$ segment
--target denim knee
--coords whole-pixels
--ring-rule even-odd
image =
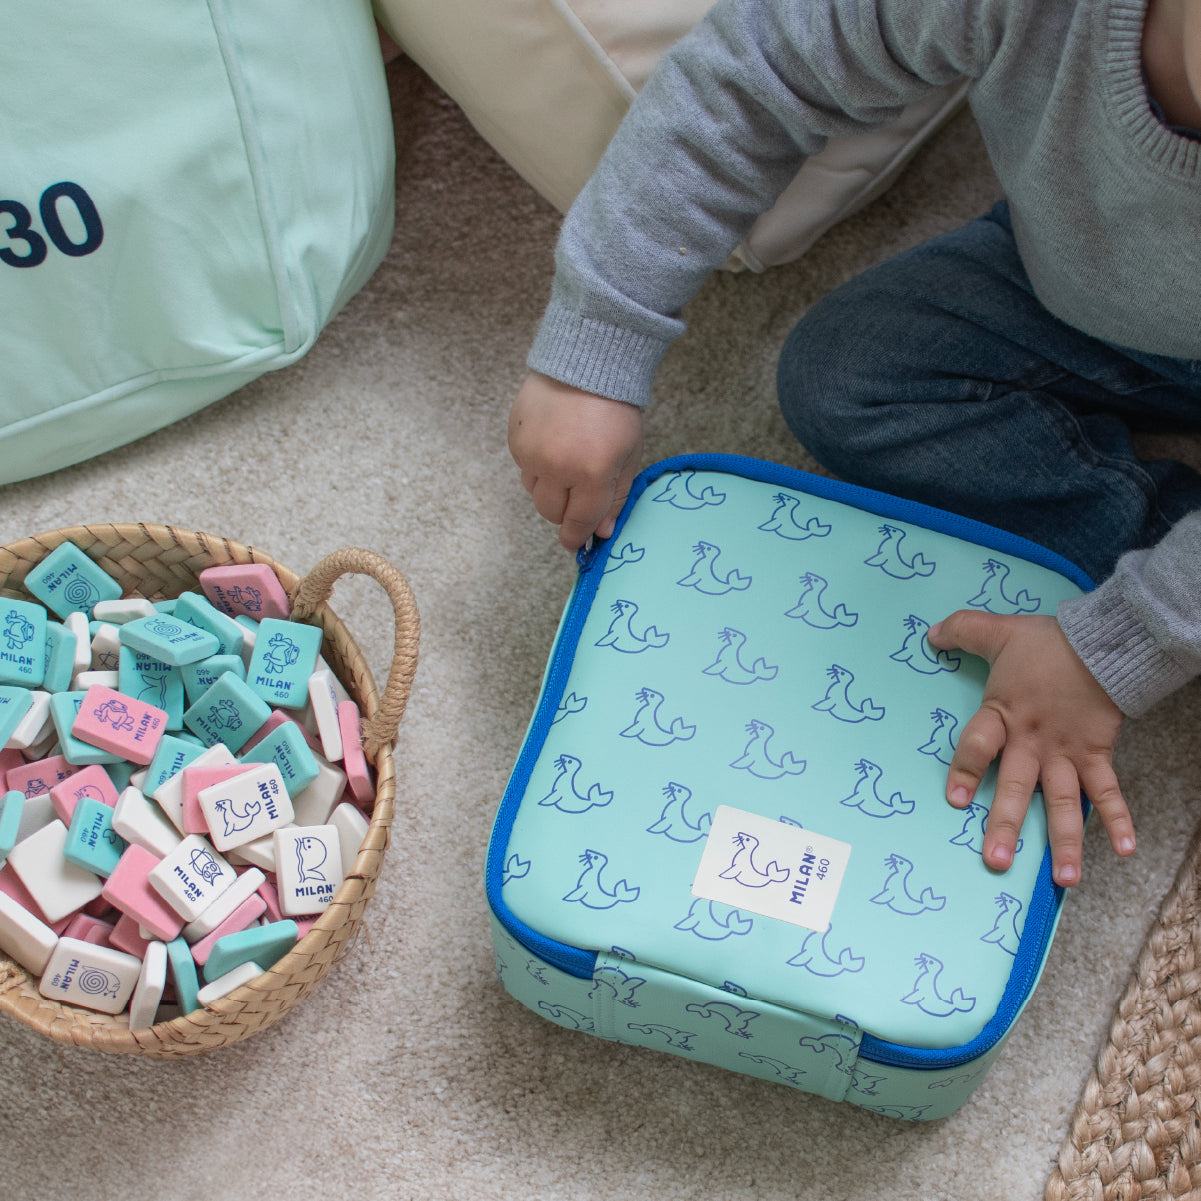
[[[794,328],[782,348],[777,367],[777,397],[781,412],[795,438],[826,468],[843,475],[847,457],[860,461],[872,453],[872,398],[878,395],[862,365],[873,362],[872,343],[879,342],[868,334],[870,303],[866,307],[858,288],[849,288],[826,297],[811,309]]]

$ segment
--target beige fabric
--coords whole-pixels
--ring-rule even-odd
[[[404,50],[456,100],[474,126],[519,173],[560,211],[565,211],[587,179],[629,105],[664,51],[702,17],[711,0],[448,0],[375,0],[379,22]],[[886,189],[909,157],[962,100],[964,88],[957,85],[907,109],[898,123],[862,138],[835,140],[804,166],[774,208],[757,222],[736,260],[758,270],[798,258],[831,226]]]

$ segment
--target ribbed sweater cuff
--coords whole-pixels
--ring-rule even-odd
[[[657,338],[551,306],[543,320],[527,359],[527,364],[531,369],[588,392],[640,406],[650,404],[652,380],[669,343]]]
[[[1139,717],[1160,700],[1188,682],[1192,676],[1160,648],[1118,589],[1108,584],[1091,593],[1061,602],[1056,613],[1059,624],[1076,652],[1113,701],[1128,716]]]

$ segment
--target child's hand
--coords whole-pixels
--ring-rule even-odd
[[[1047,814],[1054,880],[1065,887],[1077,883],[1081,875],[1083,825],[1079,793],[1082,788],[1100,816],[1116,853],[1125,856],[1135,851],[1134,827],[1110,760],[1124,716],[1075,653],[1052,616],[997,616],[974,610],[960,610],[929,629],[931,645],[946,650],[958,648],[987,659],[991,666],[981,707],[961,731],[948,774],[947,798],[954,807],[966,808],[991,761],[1001,755],[995,795],[987,822],[983,853],[985,864],[999,871],[1009,868],[1033,789],[1041,783]]]
[[[636,406],[588,393],[533,372],[523,382],[511,410],[508,435],[510,452],[521,470],[523,484],[541,516],[558,525],[560,543],[574,553],[593,535],[609,536],[641,462],[643,438],[641,410]]]

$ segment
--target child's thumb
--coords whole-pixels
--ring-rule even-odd
[[[998,655],[1008,637],[1009,618],[976,610],[964,609],[955,612],[943,620],[930,627],[927,637],[930,644],[940,649],[960,649],[985,659],[991,663]]]

